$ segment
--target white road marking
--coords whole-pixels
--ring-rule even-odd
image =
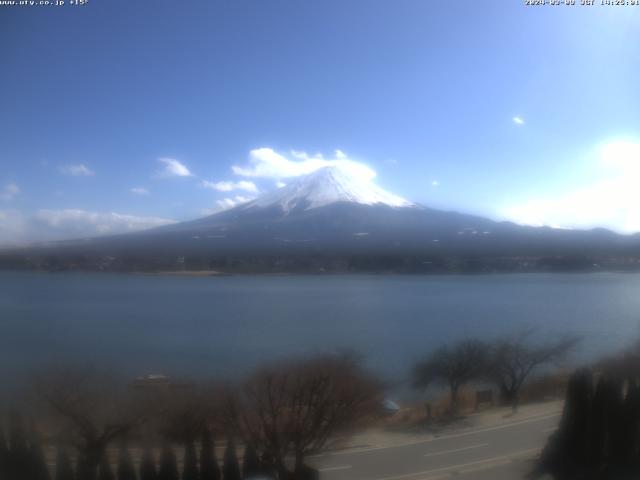
[[[350,469],[353,467],[350,465],[346,465],[344,466],[340,466],[328,467],[317,469],[321,472],[333,471]]]
[[[542,433],[548,433],[553,432],[557,430],[557,427],[552,427],[554,428],[550,428],[542,430]]]
[[[499,456],[477,461],[464,463],[455,465],[406,474],[379,478],[375,480],[399,480],[407,478],[440,473],[453,470],[454,471],[467,467],[478,466],[493,462],[499,462],[511,459],[526,454],[540,451],[540,448],[534,448],[520,451],[505,455]],[[430,476],[419,479],[422,480],[431,480],[436,477]]]
[[[449,450],[430,453],[425,454],[424,456],[426,457],[430,457],[449,454],[449,453],[453,453],[474,449],[485,447],[489,445],[488,443],[483,443],[481,444],[473,445]]]
[[[533,422],[544,420],[551,418],[556,417],[561,415],[561,413],[555,413],[553,414],[547,415],[519,421],[507,423],[505,424],[492,427],[488,427],[471,431],[448,435],[435,438],[434,440],[456,438],[485,432],[498,430],[511,427]]]
[[[516,426],[528,423],[546,420],[552,418],[560,416],[562,412],[555,412],[557,413],[532,416],[515,422],[511,422],[496,426],[477,429],[454,434],[446,435],[420,440],[385,446],[379,446],[357,449],[350,449],[311,456],[310,458],[324,458],[333,456],[357,454],[381,450],[406,447],[408,446],[429,443],[436,441],[462,437]]]

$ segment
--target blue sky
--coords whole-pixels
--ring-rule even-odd
[[[525,6],[516,0],[442,2],[361,0],[145,1],[91,0],[83,7],[0,7],[0,243],[120,231],[200,216],[277,187],[278,175],[246,176],[247,168],[255,168],[269,155],[300,164],[321,153],[326,160],[346,157],[374,169],[378,185],[418,203],[529,223],[572,227],[605,226],[622,231],[640,231],[640,195],[634,186],[640,178],[640,47],[637,43],[640,7]]]

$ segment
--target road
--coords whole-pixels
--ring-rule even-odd
[[[391,446],[362,448],[336,452],[312,458],[310,463],[321,470],[321,480],[429,480],[444,479],[454,476],[458,479],[479,480],[513,480],[522,478],[531,470],[532,461],[540,452],[549,436],[557,426],[560,414],[553,413],[533,416],[495,426],[461,431],[429,439]]]

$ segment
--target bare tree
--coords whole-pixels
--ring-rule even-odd
[[[353,357],[326,355],[308,359],[297,359],[278,365],[263,368],[254,374],[239,391],[231,403],[232,417],[248,443],[256,446],[267,458],[272,458],[281,478],[303,479],[307,468],[303,463],[307,455],[324,450],[340,435],[346,435],[365,416],[369,415],[379,404],[379,383],[365,372]]]
[[[521,388],[533,371],[542,366],[563,359],[575,346],[580,338],[573,336],[568,336],[538,344],[534,343],[532,339],[534,330],[529,329],[519,334],[495,341],[491,346],[490,359],[487,370],[490,379],[496,383],[500,390],[502,398],[512,406],[513,412],[517,411]]]
[[[38,395],[49,409],[54,419],[59,420],[59,427],[67,434],[78,449],[79,459],[79,467],[78,478],[84,480],[95,480],[98,467],[108,445],[112,442],[124,436],[148,418],[153,412],[151,406],[127,394],[113,376],[92,368],[67,368],[53,370],[36,377],[36,390]]]
[[[425,388],[434,383],[448,385],[450,392],[450,413],[457,416],[459,389],[469,382],[482,376],[486,368],[488,356],[488,349],[486,344],[478,340],[469,339],[461,341],[451,346],[442,346],[429,355],[426,359],[416,365],[414,372],[414,385],[418,388]]]
[[[212,412],[212,406],[211,399],[201,390],[194,388],[189,390],[169,392],[161,397],[162,407],[162,416],[158,418],[158,423],[155,427],[166,440],[183,444],[187,444],[193,442],[201,436],[203,430],[208,426]]]

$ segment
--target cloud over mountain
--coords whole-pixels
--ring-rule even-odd
[[[338,166],[355,177],[364,180],[371,180],[376,177],[376,172],[366,164],[351,159],[342,151],[336,150],[332,157],[326,157],[320,153],[312,156],[305,152],[293,150],[287,154],[281,153],[266,147],[250,150],[248,165],[232,165],[232,171],[237,175],[247,177],[255,177],[279,179],[303,176],[325,167]]]
[[[246,181],[237,181],[239,182],[228,181],[212,182],[204,180],[200,184],[202,187],[222,192],[228,192],[238,190],[254,193],[258,193],[258,189],[254,182]]]
[[[640,231],[640,217],[638,207],[640,203],[640,190],[637,185],[640,180],[640,143],[629,141],[613,141],[600,146],[595,151],[595,161],[591,167],[596,174],[591,182],[583,182],[573,187],[554,194],[540,195],[507,207],[501,212],[503,216],[520,223],[537,226],[544,225],[567,228],[582,228],[605,227],[624,233],[632,233]]]

